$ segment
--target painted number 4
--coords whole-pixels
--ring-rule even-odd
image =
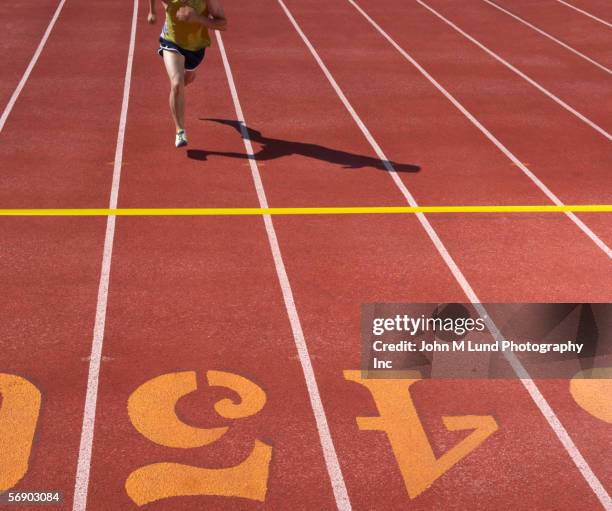
[[[443,417],[443,422],[448,431],[473,430],[469,435],[440,457],[436,458],[410,394],[410,387],[420,379],[420,374],[415,371],[413,377],[404,379],[363,379],[359,370],[346,370],[344,374],[345,379],[360,384],[369,390],[379,411],[379,416],[371,417],[357,417],[358,427],[362,430],[378,430],[386,433],[400,470],[409,496],[415,498],[426,490],[441,476],[480,445],[499,428],[495,420],[492,416],[451,416]]]

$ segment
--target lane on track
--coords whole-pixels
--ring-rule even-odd
[[[95,311],[96,294],[99,276],[104,219],[13,219],[0,221],[0,233],[4,241],[0,249],[2,293],[3,299],[0,305],[1,328],[0,345],[3,354],[0,372],[25,378],[38,388],[42,395],[42,405],[36,417],[36,431],[30,455],[28,472],[14,488],[22,490],[61,490],[69,501],[73,488],[87,373],[90,340]],[[14,452],[7,466],[0,467],[4,477],[18,466]],[[23,410],[29,408],[28,400],[18,403]]]
[[[605,203],[610,200],[610,187],[601,185],[609,182],[610,153],[609,142],[519,78],[448,27],[419,4],[365,1],[359,3],[401,47],[405,49],[484,125],[565,203]],[[607,221],[592,226],[609,247],[612,243],[612,228]],[[431,38],[428,33],[432,26],[441,31],[439,37]],[[407,72],[413,66],[404,59],[403,71]],[[589,217],[582,218],[590,226]]]
[[[34,9],[30,1],[18,0],[11,3],[11,10],[10,15],[3,16],[0,22],[0,32],[8,36],[0,40],[0,52],[9,58],[4,58],[0,64],[0,112],[3,111],[28,65],[59,4],[60,0],[43,0],[37,3]]]
[[[541,0],[537,2],[510,2],[506,0],[495,0],[499,5],[528,20],[539,27],[547,31],[595,59],[608,67],[612,66],[612,53],[610,49],[610,30],[605,26],[573,10],[554,0]],[[606,6],[604,10],[598,11],[603,14],[607,12],[609,17],[609,4],[604,0],[601,4]]]
[[[3,298],[1,307],[2,327],[0,346],[4,354],[0,372],[25,378],[37,387],[42,396],[29,462],[29,470],[16,487],[23,490],[51,489],[63,491],[66,501],[70,501],[73,488],[92,329],[93,325],[104,234],[104,219],[13,219],[2,221],[1,276]],[[112,168],[105,165],[114,152],[121,92],[115,88],[112,78],[120,79],[125,72],[127,44],[120,50],[129,30],[130,10],[117,0],[100,7],[92,20],[90,7],[73,3],[67,4],[51,35],[42,58],[35,68],[0,137],[0,153],[7,164],[2,170],[1,204],[27,205],[108,204]],[[73,69],[66,75],[66,44],[80,39],[80,52],[72,57]],[[106,48],[109,36],[114,37],[118,47],[102,63],[96,64],[102,47]],[[83,88],[84,84],[98,88],[96,101]],[[0,467],[4,475],[18,465],[12,453],[9,467]],[[96,77],[92,64],[105,75]],[[28,404],[23,401],[19,406],[27,410]],[[9,399],[5,393],[3,404]]]
[[[373,73],[369,80],[354,80],[354,60],[348,65],[333,67],[332,72],[349,83],[350,98],[360,95],[359,112],[367,118],[367,123],[376,138],[381,133],[385,133],[385,148],[392,159],[401,161],[407,152],[420,151],[423,171],[411,174],[402,174],[406,183],[421,197],[427,197],[427,203],[446,204],[468,203],[481,204],[502,204],[517,201],[540,203],[547,200],[530,180],[473,127],[448,101],[425,80],[398,54],[387,57],[392,60],[379,61],[377,54],[373,51],[359,58],[359,64]],[[389,46],[376,32],[365,30],[358,15],[350,17],[352,30],[359,31],[366,47],[389,53]],[[334,46],[346,45],[345,36],[329,30],[320,34],[329,49],[327,55],[334,57]],[[432,180],[438,170],[444,171],[444,180],[432,187]],[[371,102],[370,95],[388,98],[386,102]],[[334,8],[334,13],[343,14],[344,5],[340,2]],[[304,20],[308,29],[316,29],[310,18]],[[391,90],[387,83],[394,83],[398,86]],[[398,116],[398,107],[407,114]],[[398,137],[396,133],[407,133],[406,137]],[[431,147],[432,134],[435,146]],[[499,182],[506,185],[500,188]],[[444,132],[444,137],[437,135]],[[420,195],[422,182],[424,186]]]
[[[487,23],[482,17],[486,11],[480,1],[473,10],[464,8],[457,10],[453,4],[448,2],[434,0],[427,3],[459,28],[498,54],[502,48],[502,57],[507,56],[511,64],[518,65],[519,70],[537,81],[578,111],[596,124],[609,132],[612,125],[609,121],[612,117],[612,108],[600,99],[612,96],[612,82],[609,77],[585,63],[576,66],[577,62],[570,66],[560,66],[560,60],[554,54],[540,47],[543,40],[529,37],[537,34],[524,33],[513,36],[509,33],[505,42],[499,38],[504,36],[504,24],[499,18],[490,18]],[[582,220],[605,234],[607,240],[610,229],[609,218],[596,217],[591,219],[581,215]],[[612,165],[612,153],[608,148],[608,156],[605,162],[607,166]],[[514,42],[529,43],[522,50],[517,48]],[[581,174],[587,174],[592,169],[588,167],[577,172]],[[557,56],[561,58],[562,47],[557,49]],[[611,189],[604,185],[605,190]],[[489,29],[495,27],[494,32]]]
[[[187,111],[189,115],[186,126],[189,142],[188,150],[174,151],[174,124],[166,107],[169,87],[162,59],[157,55],[159,24],[151,26],[141,19],[139,23],[130,107],[135,113],[129,117],[124,156],[124,168],[119,199],[120,207],[258,207],[255,191],[247,186],[251,174],[241,145],[231,138],[216,123],[200,120],[207,118],[226,118],[233,110],[231,99],[227,91],[227,82],[222,70],[217,47],[208,51],[194,83],[187,88]]]
[[[334,404],[334,413],[330,419],[347,480],[349,491],[357,508],[372,509],[390,502],[373,502],[374,489],[363,482],[365,477],[370,482],[380,476],[382,469],[367,471],[378,459],[387,472],[394,463],[382,434],[379,443],[374,447],[365,440],[357,446],[362,434],[356,430],[350,417],[369,414],[364,409],[368,402],[368,394],[362,395],[363,402],[354,396],[354,392],[342,384],[342,369],[358,366],[358,305],[370,301],[416,301],[420,298],[432,301],[453,295],[452,287],[459,298],[461,294],[456,285],[438,291],[432,285],[432,276],[448,278],[447,270],[437,271],[430,266],[435,262],[418,250],[412,252],[419,230],[413,231],[407,219],[400,219],[402,225],[384,236],[382,245],[373,237],[372,232],[380,233],[383,229],[372,221],[344,219],[300,219],[278,218],[277,222],[281,243],[287,254],[287,266],[295,291],[297,304],[302,316],[307,339],[311,339],[311,349],[324,400]],[[373,62],[382,60],[375,50],[376,42],[368,40],[366,31],[354,29],[350,14],[326,5],[326,20],[320,20],[321,6],[292,6],[301,13],[300,20],[308,18],[309,28],[317,34],[317,46],[322,45],[329,49],[324,58],[333,60],[335,64],[334,74],[343,64],[352,74],[353,80],[347,86],[353,96],[359,91],[370,99],[377,86],[382,87],[375,77],[382,76],[381,81],[398,85],[399,77],[377,72]],[[472,381],[464,390],[469,394],[458,401],[463,405],[480,403],[481,393],[492,392],[489,406],[495,403],[495,416],[503,415],[503,422],[511,427],[504,431],[502,444],[523,445],[531,440],[537,445],[553,446],[546,456],[552,455],[555,461],[554,477],[563,476],[564,468],[558,473],[558,466],[566,466],[565,475],[573,481],[570,485],[576,499],[583,499],[588,507],[596,508],[594,497],[584,483],[576,485],[575,469],[522,389],[514,384],[485,385],[477,390]],[[261,94],[276,77],[270,75],[261,53],[243,41],[253,41],[253,37],[233,38],[231,33],[226,37],[230,59],[239,74],[242,69],[250,69],[249,79],[239,81],[238,87],[248,123],[261,124],[271,106]],[[283,21],[277,19],[277,9],[272,1],[265,9],[272,15],[270,21],[275,27],[274,31],[248,25],[248,20],[255,14],[246,9],[233,13],[233,22],[245,28],[240,35],[255,33],[263,45],[273,37],[276,45],[282,40],[282,46],[292,55],[296,55],[294,65],[310,75],[310,82],[319,91],[329,86],[316,75],[316,68],[297,52],[301,42],[283,29]],[[527,239],[544,255],[551,240],[545,235],[550,225],[542,225],[543,238],[533,237],[533,220],[516,226],[506,218],[503,223],[507,231],[511,227],[524,229],[523,238],[517,238],[514,231],[498,238],[499,247],[504,247],[510,239],[519,245]],[[538,499],[550,489],[560,482],[551,481],[550,458],[540,467],[530,453],[530,468],[519,474],[513,469],[508,471],[521,479],[542,476],[547,482],[537,480],[529,498]],[[271,203],[275,205],[279,198],[286,201],[284,191],[294,177],[282,170],[280,165],[264,167],[263,178]],[[318,186],[306,188],[294,186],[295,202],[303,202],[305,196],[312,205],[325,199],[327,191]],[[401,480],[395,471],[393,485],[385,478],[385,491],[395,506],[407,502]],[[494,264],[485,266],[489,273],[476,279],[478,285],[493,290],[497,289],[497,296],[507,291],[501,283],[505,280],[492,278]],[[536,271],[521,276],[520,269],[511,281],[521,280],[517,293],[522,297],[533,296],[533,277],[539,278]],[[480,227],[478,231],[492,246],[488,248],[491,259],[498,258],[499,252],[494,235],[483,234],[484,221],[480,226],[463,226],[462,218],[455,225],[453,230]],[[360,64],[368,71],[369,81],[355,80],[355,69],[352,65],[351,55],[357,56],[357,51],[366,54]],[[282,104],[285,110],[292,104],[297,112],[301,99],[296,100],[289,86],[287,92],[280,97],[277,93],[273,101]],[[558,229],[562,236],[575,243],[578,235],[566,219],[559,219]],[[345,34],[336,34],[340,16],[347,31],[360,34],[360,49],[355,48]],[[343,117],[341,113],[332,116],[334,102],[333,97],[324,104],[316,103],[335,124]],[[394,254],[397,243],[406,232],[410,236],[407,247],[400,246],[400,256],[393,257],[391,263],[386,262],[391,249]],[[508,411],[507,397],[499,398],[507,391],[512,395],[512,399],[521,401],[520,412],[516,410]],[[593,278],[593,293],[609,297],[609,291]],[[467,256],[477,260],[483,247],[482,238]],[[508,259],[508,266],[516,270],[516,263],[525,258],[524,252]],[[456,469],[455,476],[464,482],[470,476],[462,472],[463,465]],[[335,192],[346,196],[345,202],[353,199],[348,186]],[[417,173],[404,176],[410,184],[423,174]],[[438,484],[436,497],[452,495],[451,491],[441,490]],[[454,485],[454,476],[450,473],[445,476],[445,484]],[[434,493],[428,493],[422,501],[424,508],[433,502],[428,500]],[[399,161],[405,161],[398,152],[390,152],[390,157]],[[377,118],[386,119],[383,107],[376,109]],[[349,414],[343,413],[344,406],[349,403],[355,407]],[[417,275],[429,281],[427,286],[411,273],[418,268]],[[561,291],[568,296],[574,292],[568,284]],[[334,40],[334,32],[350,50],[344,50],[343,45]],[[489,456],[483,455],[477,462],[486,465]],[[569,267],[573,261],[564,258],[560,264]],[[397,123],[388,132],[393,132],[397,143]],[[611,276],[602,265],[600,276]],[[285,117],[288,132],[295,128]],[[593,248],[593,256],[601,261],[602,256]],[[357,110],[368,109],[363,99]],[[523,465],[518,459],[512,461],[514,468]],[[530,437],[518,439],[512,435],[521,435],[521,431]],[[452,254],[457,254],[466,248],[457,246]],[[508,499],[512,497],[497,493],[497,498]],[[434,410],[431,417],[432,422],[439,417]],[[537,428],[533,427],[533,420],[542,422]],[[380,193],[370,188],[371,193],[375,198]],[[534,444],[528,452],[539,452]],[[274,118],[274,127],[279,128],[279,120]],[[343,131],[356,130],[349,124]],[[450,235],[451,229],[444,231],[444,238]],[[531,427],[528,433],[524,425],[527,421]],[[421,388],[437,383],[425,382]],[[445,386],[438,382],[437,392]],[[356,131],[354,139],[359,140],[360,134]],[[325,258],[316,257],[317,254],[326,254]],[[367,453],[373,456],[362,456],[357,453]],[[374,482],[380,486],[383,482],[379,479]],[[487,495],[493,502],[495,495]],[[399,105],[393,103],[396,113]],[[525,414],[529,414],[529,420],[525,421]],[[462,487],[463,494],[470,491]],[[527,266],[526,259],[520,266]],[[422,151],[430,155],[434,151]],[[384,148],[390,140],[385,139]],[[540,451],[535,458],[544,454]],[[380,199],[386,198],[386,191]],[[443,117],[437,112],[437,118]]]
[[[585,16],[604,26],[612,28],[612,22],[610,18],[612,14],[610,11],[610,5],[607,3],[595,0],[584,1],[584,0],[573,1],[569,2],[564,0],[557,0],[557,2],[568,8],[569,8],[583,16]]]
[[[148,504],[149,509],[248,509],[292,507],[296,509],[334,509],[333,497],[308,397],[261,218],[118,218],[111,281],[94,448],[88,506],[89,510],[137,508],[129,496],[151,495],[151,491],[129,491],[126,482],[131,473],[150,463],[172,462],[213,469],[237,465],[250,454],[256,439],[273,447],[269,475],[261,480],[267,488],[264,504],[254,499],[220,497],[232,484],[207,484],[218,495],[169,498]],[[154,51],[158,27],[145,27],[138,31],[132,93],[126,136],[120,205],[175,205],[257,206],[257,200],[243,146],[233,130],[230,137],[219,125],[198,120],[203,116],[224,119],[235,118],[217,47],[209,51],[197,81],[188,91],[190,149],[177,151],[172,146],[173,130],[165,99],[168,88],[161,61]],[[149,441],[134,428],[126,410],[128,399],[138,386],[162,374],[195,370],[199,391],[177,403],[178,416],[187,423],[201,428],[232,426],[226,436],[209,445],[187,449],[171,448]],[[266,393],[267,401],[263,410],[246,420],[227,420],[214,413],[213,402],[236,395],[232,391],[208,388],[205,377],[208,370],[227,371],[249,379]],[[169,484],[177,494],[194,492],[192,483],[168,476]],[[245,477],[233,477],[235,484],[245,485]],[[140,27],[145,23],[146,12],[140,12]],[[265,470],[252,470],[252,476],[264,475]],[[114,471],[107,470],[110,461],[117,467]]]
[[[432,217],[432,223],[440,233],[449,250],[483,301],[536,302],[558,301],[573,302],[587,299],[605,302],[610,300],[609,282],[611,269],[608,259],[591,244],[564,218],[515,216],[475,217],[437,217]],[[354,70],[347,65],[346,55],[341,55],[339,49],[343,47],[342,37],[338,36],[330,40],[331,29],[316,19],[315,11],[292,4],[292,10],[301,14],[300,20],[316,40],[315,44],[328,64],[359,112],[366,112],[371,102],[367,94],[360,94],[360,87],[354,78]],[[362,116],[385,150],[393,147],[390,157],[401,158],[402,145],[397,142],[396,130],[391,129],[379,120],[385,118],[384,112],[376,108],[376,115]],[[447,174],[420,173],[407,182],[418,200],[444,190],[448,179]],[[581,449],[597,461],[594,466],[609,479],[609,473],[601,462],[599,445],[607,443],[610,434],[598,436],[596,442],[590,432],[579,428],[571,432],[578,435]],[[400,90],[413,90],[398,77],[391,79],[380,68],[375,59],[364,57],[363,65],[372,71],[372,77],[381,77],[380,83],[391,83]],[[494,182],[499,188],[498,193],[515,191],[513,179],[503,178],[496,169]],[[480,169],[483,175],[470,183],[474,189],[480,187],[482,181],[491,181],[491,169]],[[359,25],[351,22],[352,18],[338,10],[337,15],[343,15],[343,26],[355,32],[359,31]],[[446,144],[452,135],[448,132],[437,130],[429,138],[439,137]],[[566,399],[566,408],[571,414],[577,409],[574,403]],[[396,102],[394,112],[389,111],[387,119],[397,118],[398,107]],[[463,190],[446,191],[456,199]],[[427,148],[424,152],[435,156],[440,150]],[[376,90],[378,80],[372,78],[368,84]],[[427,176],[430,178],[428,191],[426,181],[418,184],[418,180]],[[601,433],[601,428],[593,424],[594,431]],[[404,68],[399,68],[403,77],[406,72]],[[330,13],[330,26],[335,21]],[[429,106],[437,112],[439,107]],[[353,48],[345,42],[351,52]],[[411,117],[415,110],[410,108]],[[446,171],[453,174],[457,170]]]
[[[568,299],[563,297],[565,292],[575,293],[579,288],[581,291],[586,290],[586,295],[591,292],[595,291],[597,293],[596,289],[600,289],[599,293],[603,291],[604,301],[609,300],[609,291],[599,285],[599,288],[594,280],[592,287],[589,283],[586,287],[582,287],[578,282],[583,283],[583,276],[574,272],[575,277],[568,281],[572,284],[568,286],[559,285],[554,290],[550,290],[550,284],[547,291],[549,293],[553,291],[553,296],[535,298],[534,301],[544,301],[552,299],[561,301],[565,301]],[[461,236],[459,243],[455,246],[451,245],[452,248],[456,248],[457,251],[469,251],[469,259],[477,264],[484,262],[477,252],[482,246],[479,242],[479,235],[482,234],[482,230],[475,225],[471,227],[464,227],[459,230]],[[596,442],[591,443],[592,439],[589,435],[583,435],[583,431],[580,431],[583,440],[585,440],[589,450],[597,459],[601,459],[599,448],[599,444]],[[515,268],[514,264],[516,260],[526,259],[524,253],[519,253],[515,250],[511,257],[508,257],[509,264],[507,268]],[[516,301],[520,301],[525,299],[526,293],[532,293],[531,283],[527,280],[525,283],[525,289],[521,290],[522,286],[519,285],[517,291],[522,294],[522,298],[517,298]],[[548,250],[552,247],[561,247],[561,250],[567,251],[566,246],[567,242],[562,242],[555,236],[549,243]],[[572,275],[571,268],[573,264],[573,260],[571,257],[565,261],[566,268],[571,271],[564,273],[565,278],[571,278],[568,276]],[[605,262],[600,259],[600,263],[603,265],[603,274],[606,281],[609,279],[609,264],[605,265]],[[514,286],[516,286],[517,280],[516,276],[508,274],[506,282],[512,282]],[[475,282],[478,289],[482,289],[481,279],[468,277],[471,282]],[[549,253],[543,253],[542,256],[549,264],[552,258]],[[505,254],[513,249],[508,247],[494,252],[497,254],[504,252]],[[511,240],[513,239],[511,238],[506,231],[506,244],[515,245]],[[566,407],[575,412],[575,403],[566,403]],[[529,245],[530,253],[537,253],[537,250],[532,249],[532,241]],[[491,273],[491,265],[487,265],[483,267]],[[527,269],[526,275],[533,278],[533,273],[530,273],[529,269]],[[543,239],[550,235],[548,232],[540,236]],[[500,261],[498,260],[492,264],[499,266]],[[541,289],[547,289],[547,287],[544,282]],[[499,291],[499,287],[496,283],[497,289],[494,288],[497,294]],[[528,262],[526,261],[527,265],[532,264],[533,266],[533,260]],[[507,300],[508,296],[506,294],[505,298],[500,298],[500,300]],[[465,243],[466,239],[470,239],[467,245],[467,249]],[[456,230],[460,222],[455,222]],[[585,268],[588,272],[589,270],[588,262]],[[457,252],[451,249],[451,254],[455,254]],[[601,441],[606,442],[606,437],[604,436]],[[552,281],[555,282],[555,277],[551,275]],[[579,253],[578,249],[575,257],[579,257]],[[502,229],[508,229],[505,224]],[[572,242],[568,239],[569,244],[570,246]],[[458,220],[455,216],[452,220]],[[461,267],[465,266],[461,263],[459,263]],[[496,300],[487,300],[491,302]],[[521,218],[521,220],[525,220],[525,218]],[[546,227],[550,228],[550,224]],[[556,260],[555,264],[559,264]],[[574,285],[574,289],[570,288]],[[499,282],[495,280],[492,282]],[[582,297],[585,296],[583,292]],[[482,273],[482,268],[480,270]],[[561,294],[559,291],[560,288]]]
[[[96,16],[92,19],[91,11],[80,4],[68,3],[60,16],[44,51],[44,57],[38,63],[4,127],[0,149],[0,159],[11,163],[3,167],[1,173],[3,184],[0,194],[0,203],[5,207],[107,207],[110,192],[116,136],[122,93],[122,79],[113,79],[124,75],[131,12],[124,2],[113,0],[96,7]],[[70,72],[67,72],[66,54],[67,46],[76,40],[83,47],[71,57]],[[125,52],[108,51],[108,40],[125,45]],[[117,15],[121,15],[121,22],[116,22]]]
[[[604,72],[612,75],[612,70],[611,70],[587,55],[586,55],[570,45],[546,31],[530,22],[524,18],[519,16],[498,4],[489,0],[482,0],[488,5],[505,14],[514,20],[527,27],[551,41],[585,61],[588,62]]]
[[[434,9],[469,35],[535,81],[586,117],[608,132],[612,131],[612,106],[606,104],[602,99],[612,94],[612,76],[577,57],[570,52],[479,0],[464,2],[458,10],[456,3],[443,0],[428,0],[424,3]]]
[[[296,354],[261,219],[172,219],[119,219],[110,290],[103,366],[102,370],[88,506],[91,511],[113,508],[136,509],[126,490],[127,477],[145,465],[170,462],[211,469],[233,467],[247,459],[256,439],[273,447],[269,474],[261,468],[252,472],[267,489],[264,503],[251,499],[222,496],[223,484],[207,483],[212,495],[189,496],[193,484],[169,473],[159,484],[171,487],[178,496],[151,503],[147,508],[170,510],[213,509],[266,509],[287,506],[297,509],[334,509],[334,503],[308,398]],[[127,412],[127,401],[136,388],[159,375],[184,371],[196,371],[198,391],[178,402],[177,413],[184,422],[198,428],[231,427],[227,435],[215,442],[195,448],[173,448],[148,440],[133,427]],[[229,421],[213,411],[213,403],[223,398],[235,399],[235,393],[226,389],[209,389],[204,375],[210,370],[225,371],[245,377],[261,388],[268,399],[263,409],[252,417]],[[159,420],[159,429],[174,433],[165,420]],[[234,483],[246,486],[247,477],[233,477]],[[245,177],[243,187],[252,186]],[[152,495],[142,488],[139,494]],[[107,470],[110,462],[116,470]]]

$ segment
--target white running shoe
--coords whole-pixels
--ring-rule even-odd
[[[179,148],[187,145],[188,143],[186,133],[184,129],[182,129],[176,132],[175,144],[176,148]]]

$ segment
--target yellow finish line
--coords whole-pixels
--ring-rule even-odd
[[[268,208],[119,208],[115,209],[105,208],[43,209],[0,209],[0,216],[8,217],[43,216],[84,216],[88,217],[103,216],[237,216],[260,215],[332,215],[355,214],[388,214],[441,213],[554,213],[577,212],[612,212],[612,205],[508,205],[504,206],[432,206],[406,207],[402,206],[394,207],[290,207]]]

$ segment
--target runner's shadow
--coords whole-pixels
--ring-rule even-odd
[[[299,155],[336,164],[346,169],[371,168],[388,171],[383,161],[377,158],[334,149],[320,145],[265,137],[259,131],[246,127],[248,135],[252,143],[260,145],[259,151],[254,155],[256,161],[267,161],[293,155]],[[243,153],[211,151],[194,149],[187,151],[188,158],[206,161],[209,156],[218,156],[248,160],[248,156]],[[421,168],[416,165],[389,161],[390,165],[398,172],[418,172]],[[240,122],[236,120],[202,118],[200,120],[217,122],[232,127],[241,135]]]

